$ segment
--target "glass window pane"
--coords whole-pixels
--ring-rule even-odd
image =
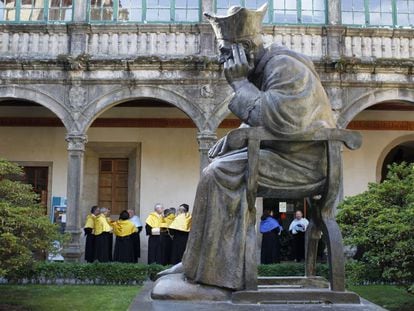
[[[302,10],[312,10],[313,8],[313,0],[302,0]]]
[[[351,24],[355,23],[353,21],[353,14],[350,12],[343,12],[342,15],[342,23],[345,24]]]
[[[391,13],[385,13],[381,15],[381,25],[391,25],[393,24],[392,15]]]
[[[273,8],[276,10],[284,10],[285,8],[285,4],[283,0],[274,0],[273,3]]]
[[[365,11],[365,9],[364,0],[354,0],[352,1],[353,5],[353,10],[356,11]]]
[[[353,5],[352,6],[352,1],[341,1],[341,7],[342,11],[352,11]]]
[[[397,25],[400,26],[409,26],[410,24],[409,19],[409,15],[407,14],[398,14],[397,17]]]
[[[379,13],[370,13],[370,24],[373,25],[380,25],[381,23],[381,14]]]
[[[1,15],[2,19],[2,20],[9,21],[15,21],[16,19],[16,13],[15,6],[16,4],[14,0],[13,1],[9,0],[5,0],[4,2],[1,2],[1,6],[3,14]]]
[[[325,4],[326,4],[325,0],[314,0],[314,9],[317,10],[321,10],[325,11]]]
[[[366,23],[365,18],[365,14],[363,13],[354,13],[354,20],[353,24],[360,25],[365,25]]]
[[[176,0],[175,3],[175,7],[178,8],[185,8],[187,5],[187,1],[185,0]]]
[[[288,10],[296,10],[297,5],[296,1],[291,1],[287,0],[285,3],[285,8]]]
[[[408,1],[400,0],[401,1],[396,1],[397,8],[397,12],[400,13],[408,13]]]
[[[72,0],[52,0],[50,3],[49,13],[48,17],[50,21],[70,21],[72,18]]]
[[[257,3],[259,2],[256,0],[245,0],[245,7],[251,9],[258,9],[256,8],[260,7],[261,3]]]

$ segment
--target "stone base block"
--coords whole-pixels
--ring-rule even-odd
[[[237,291],[232,294],[232,302],[235,304],[292,304],[296,303],[303,304],[360,304],[360,299],[358,295],[352,292],[339,292],[331,291],[328,289],[298,289],[290,288],[288,289],[258,290],[259,291]]]
[[[285,286],[288,287],[309,288],[329,288],[329,282],[325,278],[318,276],[311,277],[289,276],[284,277],[258,277],[258,284],[259,288],[264,288],[273,286],[277,286],[281,287]]]

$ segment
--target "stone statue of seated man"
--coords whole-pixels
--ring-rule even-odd
[[[267,10],[267,4],[256,10],[250,10],[239,7],[233,7],[228,10],[228,15],[223,17],[206,15],[215,32],[225,76],[234,93],[228,107],[243,122],[242,126],[263,127],[271,133],[289,135],[313,132],[323,128],[336,128],[330,103],[310,58],[276,44],[265,47],[262,36],[262,20]],[[196,193],[193,215],[193,224],[182,263],[161,274],[176,273],[174,281],[170,275],[159,279],[153,291],[153,298],[162,298],[163,289],[170,292],[174,291],[174,282],[180,282],[196,286],[195,292],[201,288],[213,291],[210,298],[215,299],[221,295],[216,291],[221,290],[222,298],[229,292],[249,288],[253,272],[246,268],[257,264],[256,255],[255,211],[249,210],[246,197],[247,151],[245,147],[234,150],[227,144],[225,136],[210,150],[209,155],[212,160],[209,166],[204,169]],[[282,189],[313,188],[317,187],[325,182],[327,172],[326,147],[322,142],[283,142],[261,145],[258,182],[259,186]],[[198,299],[193,290],[189,295],[188,299]],[[170,276],[169,282],[164,281]],[[169,297],[174,298],[172,293]]]

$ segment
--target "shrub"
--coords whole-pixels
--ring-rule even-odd
[[[77,283],[110,284],[141,284],[147,280],[155,280],[157,273],[167,268],[163,266],[155,264],[148,265],[144,264],[118,263],[100,263],[96,262],[91,264],[84,263],[52,262],[37,262],[29,269],[21,269],[10,282],[49,283]],[[374,283],[383,282],[378,272],[370,269],[366,264],[355,261],[351,261],[346,264],[347,281],[351,284]],[[282,264],[258,265],[258,276],[304,276],[304,263],[280,263]],[[317,264],[317,275],[327,278],[329,278],[329,269],[327,264]]]
[[[20,270],[18,274],[15,274],[13,278],[8,281],[13,282],[46,283],[83,283],[106,284],[140,284],[149,279],[154,280],[157,273],[165,269],[164,266],[152,264],[153,265],[122,263],[100,263],[96,262],[91,264],[81,263],[55,262],[37,262],[28,269]]]
[[[48,217],[44,215],[43,209],[40,205],[36,203],[37,196],[32,190],[31,185],[24,184],[13,179],[20,177],[23,173],[19,166],[0,158],[0,277],[14,278],[18,278],[21,273],[25,273],[30,270],[35,261],[34,254],[45,254],[50,251],[54,251],[53,241],[57,240],[63,242],[63,237],[59,232],[57,227],[49,222]]]
[[[386,180],[380,184],[370,183],[367,191],[358,195],[347,198],[340,206],[337,218],[343,232],[345,244],[355,245],[364,250],[360,263],[354,263],[352,279],[373,279],[402,284],[412,284],[414,277],[414,237],[413,230],[414,208],[414,165],[402,163],[390,165]]]

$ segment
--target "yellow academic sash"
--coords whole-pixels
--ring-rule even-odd
[[[191,228],[192,217],[190,213],[181,213],[183,214],[179,214],[170,225],[169,228],[185,232],[189,232]]]
[[[106,217],[102,214],[101,214],[95,218],[95,227],[94,234],[97,235],[101,234],[103,232],[108,232],[112,231],[112,229]]]
[[[152,228],[160,228],[162,220],[162,217],[157,214],[156,212],[152,212],[148,217],[146,220],[146,224],[147,224]]]
[[[112,222],[111,225],[113,227],[113,231],[116,236],[123,237],[128,236],[136,232],[137,232],[137,228],[135,226],[131,221],[127,220],[117,220],[119,221]]]
[[[85,224],[84,228],[89,228],[94,229],[95,225],[95,220],[96,216],[92,214],[88,214],[90,215],[87,215]]]
[[[175,215],[173,214],[172,214],[168,215],[169,216],[163,218],[161,224],[160,223],[160,228],[169,228],[170,224],[174,221],[175,217]]]

